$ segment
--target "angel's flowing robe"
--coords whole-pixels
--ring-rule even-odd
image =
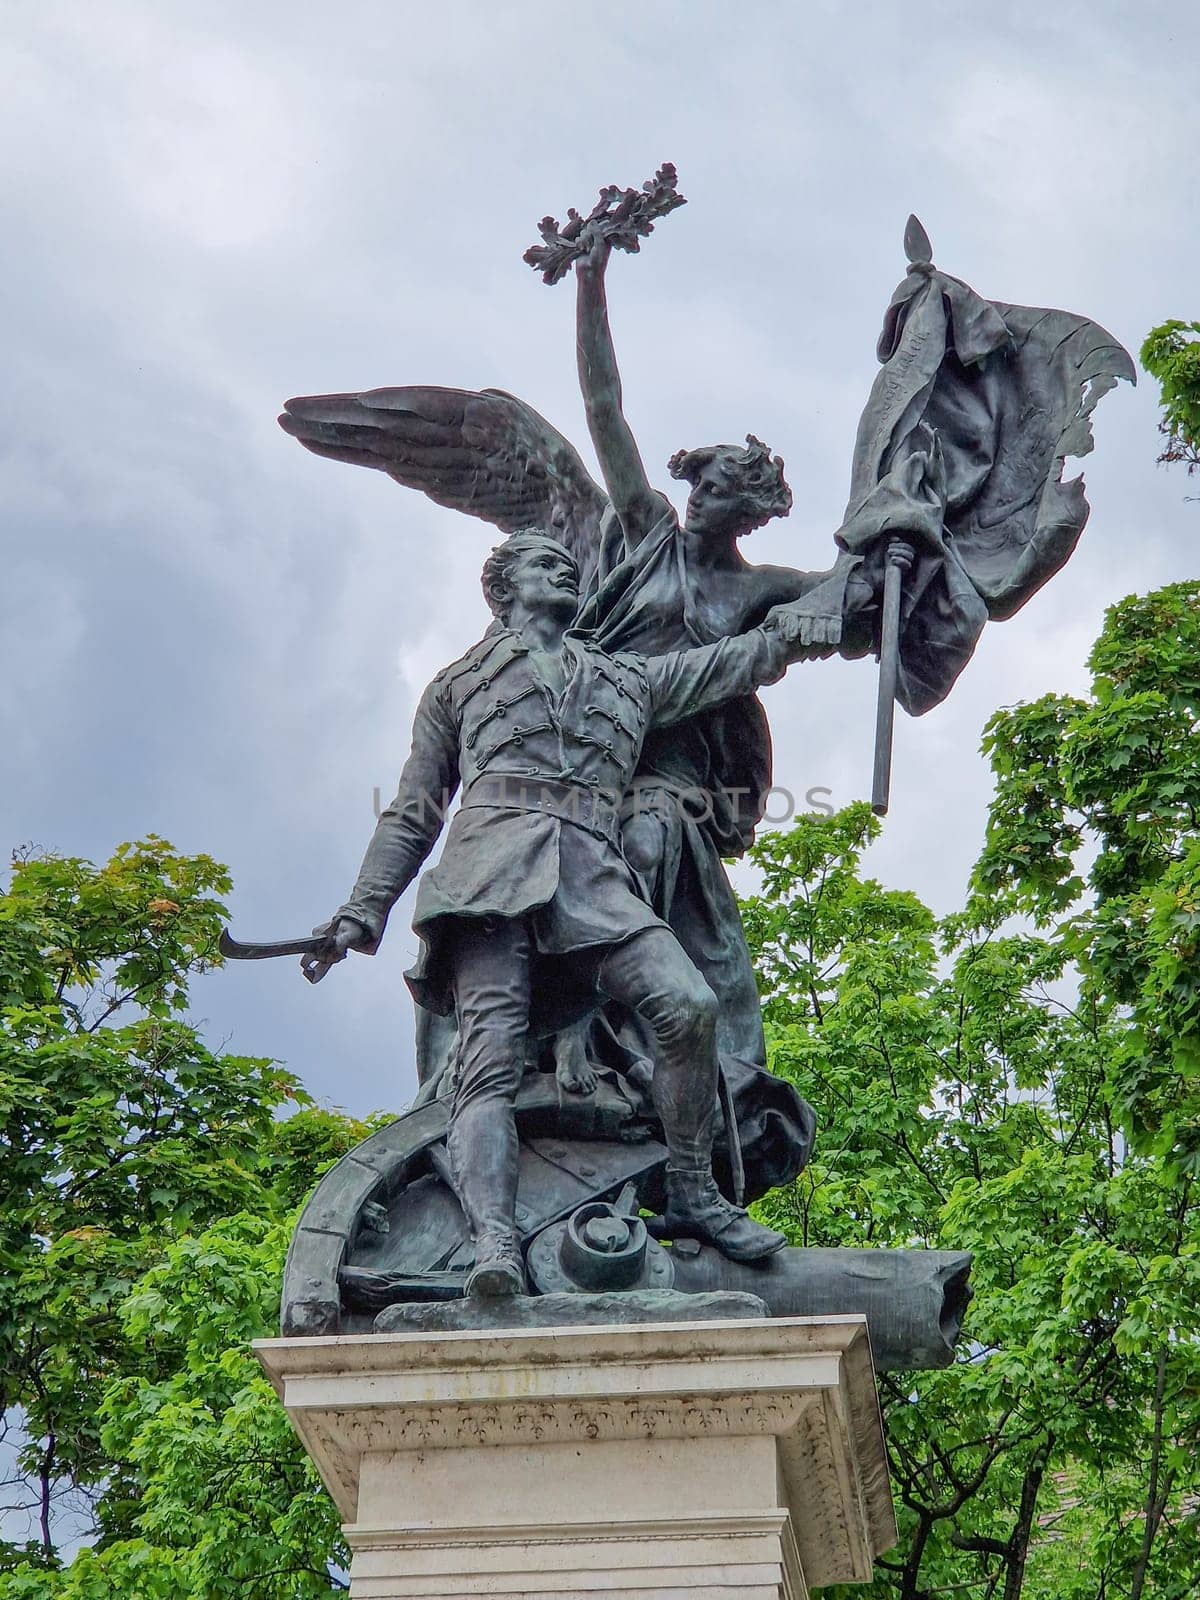
[[[648,737],[625,807],[626,826],[657,832],[655,866],[643,873],[644,888],[655,910],[666,920],[719,999],[718,1045],[739,1133],[749,1199],[792,1179],[809,1159],[815,1130],[814,1112],[790,1084],[767,1071],[760,998],[738,908],[721,858],[741,855],[751,840],[771,781],[771,745],[766,715],[757,697],[750,695]],[[593,629],[604,648],[653,655],[714,642],[696,612],[694,588],[684,557],[684,537],[675,513],[670,510],[633,551],[627,552],[610,522],[599,567],[580,613],[580,626]],[[590,1048],[600,1061],[624,1069],[647,1055],[635,1021],[612,1014],[594,1030]]]
[[[892,299],[879,348],[881,369],[859,424],[846,517],[835,537],[841,554],[830,573],[812,575],[812,588],[826,587],[820,610],[843,615],[842,655],[856,656],[878,646],[875,598],[881,593],[887,539],[898,535],[916,548],[916,562],[903,583],[897,700],[916,716],[943,700],[972,653],[987,620],[1011,617],[1068,559],[1088,517],[1081,479],[1062,482],[1064,458],[1091,449],[1089,416],[1097,401],[1119,379],[1136,375],[1130,357],[1104,328],[1072,313],[987,301],[958,280],[925,265],[912,267]],[[787,1085],[767,1074],[759,1002],[737,907],[720,859],[746,849],[770,784],[770,741],[765,715],[755,696],[665,731],[644,750],[633,804],[658,816],[663,831],[661,860],[645,888],[721,1000],[720,1045],[746,1157],[747,1191],[751,1196],[792,1177],[807,1158],[813,1134],[813,1113]],[[654,653],[710,642],[695,604],[678,521],[671,511],[632,552],[626,550],[610,517],[593,586],[580,618],[607,648]],[[708,797],[695,819],[680,800],[688,789]],[[629,1025],[615,1025],[624,1047],[637,1048]]]

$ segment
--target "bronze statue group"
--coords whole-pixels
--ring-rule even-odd
[[[527,1291],[516,1209],[519,1132],[513,1110],[524,1073],[551,1064],[564,1097],[587,1098],[605,1074],[641,1092],[667,1150],[664,1236],[701,1240],[735,1261],[764,1260],[787,1241],[748,1216],[742,1203],[797,1175],[810,1155],[812,1112],[793,1087],[769,1074],[753,967],[724,865],[750,843],[772,781],[769,729],[755,690],[801,660],[879,652],[888,567],[903,575],[893,643],[895,699],[916,715],[944,699],[989,619],[1009,616],[1068,559],[1088,514],[1080,481],[1061,482],[1063,456],[1088,449],[1087,416],[1099,395],[1133,367],[1113,338],[1083,317],[992,302],[932,267],[924,230],[909,224],[909,269],[887,312],[877,378],[855,444],[849,502],[828,569],[812,571],[747,563],[742,539],[793,506],[780,459],[758,440],[677,452],[667,470],[689,490],[684,519],[649,479],[625,415],[605,300],[611,249],[632,249],[680,199],[667,167],[642,191],[605,190],[590,217],[541,224],[544,243],[527,257],[551,283],[572,272],[576,283],[579,379],[605,489],[593,482],[572,446],[530,407],[504,392],[408,387],[290,400],[280,423],[316,454],[375,468],[506,533],[483,570],[491,627],[423,693],[397,795],[381,815],[352,892],[302,958],[314,983],[350,951],[374,952],[392,907],[431,852],[454,794],[459,797],[439,864],[420,881],[414,923],[422,953],[408,980],[418,1005],[421,1094],[450,1100],[449,1174],[475,1247],[465,1293],[498,1297]]]

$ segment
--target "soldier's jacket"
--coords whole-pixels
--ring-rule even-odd
[[[461,785],[462,803],[451,822],[440,863],[421,880],[413,926],[427,946],[411,982],[420,1000],[442,1011],[448,1000],[425,982],[446,919],[536,914],[537,947],[555,954],[621,941],[642,927],[663,925],[641,898],[636,880],[620,854],[616,818],[620,800],[634,773],[647,729],[680,721],[783,676],[789,652],[778,634],[760,629],[704,647],[647,658],[631,653],[608,654],[585,633],[567,633],[563,657],[566,677],[561,696],[551,692],[515,631],[495,629],[434,678],[417,706],[411,750],[394,799],[382,812],[350,898],[338,913],[359,922],[376,949],[392,907],[436,843],[449,804]]]

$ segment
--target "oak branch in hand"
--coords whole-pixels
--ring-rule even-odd
[[[607,186],[601,190],[598,201],[586,218],[572,207],[561,227],[557,219],[548,215],[538,224],[543,244],[530,246],[522,258],[543,276],[544,282],[551,285],[564,278],[576,260],[588,254],[598,240],[603,239],[609,247],[636,254],[640,248],[640,239],[651,234],[655,221],[687,202],[678,191],[675,165],[664,162],[652,179],[646,180],[640,189]]]

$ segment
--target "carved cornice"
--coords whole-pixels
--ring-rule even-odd
[[[398,1408],[368,1406],[324,1412],[321,1433],[345,1454],[359,1455],[374,1451],[447,1449],[626,1439],[722,1437],[787,1433],[796,1427],[805,1408],[817,1404],[811,1395],[778,1393],[767,1396],[724,1395],[658,1400],[616,1399],[594,1402],[557,1401],[449,1404]]]

